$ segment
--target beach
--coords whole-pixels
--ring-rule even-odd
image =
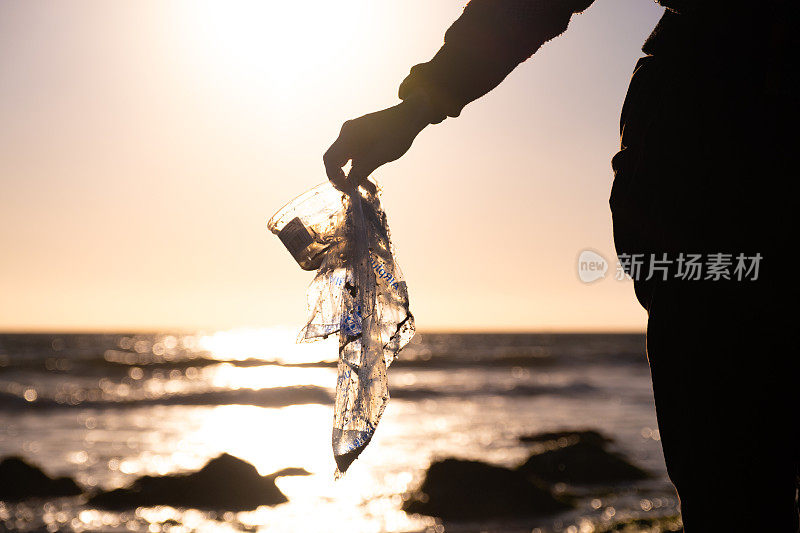
[[[81,489],[78,495],[32,498],[0,503],[0,527],[7,530],[202,531],[317,531],[346,532],[486,531],[597,532],[630,523],[628,531],[663,531],[676,524],[677,499],[664,469],[642,334],[418,334],[389,369],[391,399],[372,443],[339,482],[333,480],[334,463],[330,447],[333,390],[336,383],[336,341],[295,346],[293,330],[275,328],[201,333],[113,334],[2,334],[0,338],[0,457],[18,456],[51,477],[68,476]],[[569,504],[562,511],[524,516],[444,518],[404,511],[425,479],[430,464],[450,458],[477,462],[515,473],[533,454],[572,446],[572,432],[589,430],[602,436],[604,449],[647,474],[636,480],[592,479],[590,483],[549,479],[545,490]],[[151,504],[111,509],[89,503],[92,496],[128,486],[143,475],[158,478],[195,472],[224,453],[251,465],[289,501],[241,509]],[[570,437],[541,440],[538,435],[559,431]],[[276,474],[286,468],[304,470],[311,475]]]

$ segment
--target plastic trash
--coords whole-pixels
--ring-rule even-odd
[[[289,203],[276,213],[268,223],[268,228],[279,237],[281,241],[304,270],[317,270],[320,266],[325,253],[334,240],[337,230],[343,221],[345,207],[343,193],[328,184],[322,184],[306,192]]]
[[[308,322],[299,334],[298,342],[311,341],[334,334],[339,335],[339,357],[332,440],[338,475],[342,475],[369,443],[389,399],[387,369],[399,352],[414,336],[414,320],[409,308],[407,287],[395,258],[386,217],[376,193],[367,192],[363,187],[344,194],[325,182],[295,199],[275,214],[268,224],[269,229],[278,236],[301,267],[307,270],[318,269],[308,289]]]

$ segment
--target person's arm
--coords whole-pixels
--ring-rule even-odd
[[[544,43],[565,31],[572,15],[587,8],[594,0],[472,0],[465,8],[463,14],[446,32],[444,45],[430,61],[413,67],[410,74],[400,86],[399,97],[404,100],[417,90],[422,90],[430,99],[440,118],[458,116],[465,105],[492,90],[518,65],[534,54]]]
[[[338,138],[325,154],[324,161],[329,179],[339,188],[361,184],[376,168],[400,157],[408,150],[417,134],[429,124],[439,123],[447,117],[457,117],[465,105],[492,90],[518,65],[538,50],[542,44],[565,31],[572,15],[587,8],[594,0],[471,0],[460,17],[446,32],[444,45],[429,62],[414,66],[400,87],[399,95],[403,102],[390,108],[363,116],[345,123]],[[346,179],[341,167],[352,160],[352,168]]]

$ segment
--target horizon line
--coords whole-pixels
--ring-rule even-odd
[[[232,331],[263,330],[276,328],[301,330],[299,326],[295,328],[282,325],[273,326],[216,328],[95,328],[68,328],[62,329],[45,327],[41,328],[11,328],[7,329],[0,327],[0,335],[149,335],[168,334],[193,335]],[[433,328],[417,330],[419,335],[432,334],[467,334],[486,335],[493,334],[497,335],[508,334],[572,334],[576,335],[587,334],[646,334],[646,328],[617,328],[580,327],[576,328],[543,328],[539,329],[511,328],[489,328],[485,329],[469,328]]]

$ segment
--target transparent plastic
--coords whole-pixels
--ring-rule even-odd
[[[332,245],[335,232],[344,215],[345,205],[345,195],[328,184],[322,184],[308,191],[285,205],[268,221],[268,229],[279,237],[281,241],[304,270],[318,270],[326,250]]]
[[[308,289],[308,320],[299,337],[298,341],[309,341],[335,334],[339,335],[339,357],[332,441],[338,476],[345,472],[371,440],[389,398],[386,370],[398,353],[414,336],[414,320],[409,308],[407,287],[396,261],[385,213],[380,205],[379,193],[371,193],[362,188],[345,194],[326,183],[307,192],[285,206],[269,221],[269,228],[280,237],[303,269],[317,268],[317,274]],[[306,236],[300,229],[299,223],[309,232]]]

